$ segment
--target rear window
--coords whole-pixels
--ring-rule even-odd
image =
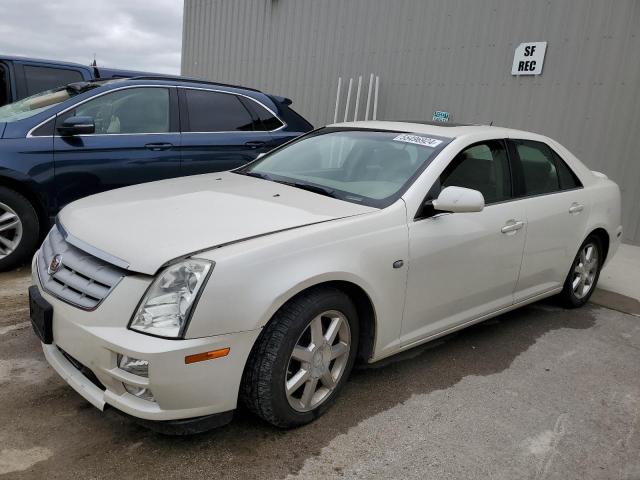
[[[254,130],[261,131],[273,131],[283,126],[283,123],[271,112],[257,102],[246,98],[238,97],[243,104],[251,113],[254,118]]]
[[[28,95],[32,95],[41,92],[72,83],[85,80],[80,72],[74,70],[30,65],[24,65],[24,73]]]
[[[202,90],[186,89],[185,96],[188,118],[187,126],[183,126],[183,131],[190,132],[217,132],[254,131],[254,121],[249,112],[236,95],[232,94]]]
[[[582,186],[579,180],[564,161],[545,143],[527,140],[513,140],[512,143],[515,147],[517,154],[517,162],[516,169],[519,173],[520,180],[518,184],[518,196],[528,196],[546,194],[569,189],[578,188]]]

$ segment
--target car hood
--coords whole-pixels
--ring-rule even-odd
[[[186,177],[155,182],[110,191],[82,199],[65,207],[59,215],[58,220],[69,242],[90,253],[115,262],[133,271],[152,275],[168,261],[200,251],[271,233],[341,218],[373,212],[374,208],[350,203],[282,184],[227,172]]]

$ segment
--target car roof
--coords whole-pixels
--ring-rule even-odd
[[[186,86],[217,87],[237,89],[259,93],[263,93],[262,91],[252,88],[244,86],[210,81],[201,79],[169,75],[140,75],[142,76],[137,76],[119,79],[119,80],[132,82],[136,81],[153,82],[158,82],[164,84]]]
[[[39,58],[22,56],[6,55],[1,55],[0,60],[24,62],[34,62],[38,63],[55,65],[59,66],[76,67],[81,67],[87,69],[91,69],[91,66],[73,62],[66,61],[62,61],[47,59],[43,59]]]
[[[432,135],[451,138],[458,138],[470,135],[481,134],[487,134],[493,137],[498,136],[502,136],[505,138],[513,137],[538,135],[531,132],[488,125],[478,125],[450,124],[443,122],[417,121],[408,122],[402,121],[379,121],[365,121],[345,122],[328,125],[328,127],[349,128],[370,129],[407,132]]]

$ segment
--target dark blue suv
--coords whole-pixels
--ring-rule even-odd
[[[61,208],[76,199],[102,191],[139,183],[180,176],[227,170],[241,166],[267,151],[312,129],[310,124],[290,108],[291,100],[242,87],[179,78],[155,77],[79,82],[32,96],[0,108],[0,271],[27,260]]]

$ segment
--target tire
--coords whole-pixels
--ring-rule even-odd
[[[599,238],[594,235],[590,235],[583,243],[580,247],[573,262],[570,270],[565,280],[562,292],[558,296],[560,302],[567,308],[575,308],[580,307],[587,303],[596,287],[599,277],[604,257],[602,244]],[[590,257],[588,252],[591,252]]]
[[[357,353],[359,328],[357,313],[353,303],[345,293],[333,287],[317,287],[294,297],[277,312],[258,338],[249,357],[242,380],[241,399],[248,409],[269,423],[280,428],[292,428],[309,423],[327,411],[335,400],[351,372]],[[335,339],[328,343],[324,343],[331,337],[330,331],[336,331]],[[331,357],[340,352],[340,356],[331,361]],[[313,391],[313,396],[304,393]],[[315,344],[313,338],[321,340]],[[348,343],[347,352],[343,350]],[[318,324],[323,330],[318,331]],[[298,387],[294,386],[304,380]]]
[[[0,271],[5,271],[27,262],[35,250],[39,240],[40,228],[37,214],[31,203],[23,196],[17,192],[8,188],[0,186]]]

